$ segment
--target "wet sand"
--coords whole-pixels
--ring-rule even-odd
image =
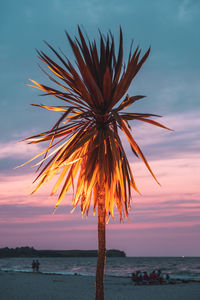
[[[6,272],[0,271],[0,300],[58,300],[93,300],[95,293],[95,278],[90,276],[50,275],[46,275],[38,273],[28,273]],[[200,283],[185,283],[162,285],[146,285],[138,286],[133,283],[130,278],[105,277],[105,300],[175,300],[200,300]]]

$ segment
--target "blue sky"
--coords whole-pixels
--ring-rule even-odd
[[[158,112],[162,115],[196,110],[200,108],[199,99],[199,76],[200,62],[199,57],[200,45],[199,34],[200,22],[199,17],[200,1],[173,0],[163,1],[121,1],[66,1],[51,0],[49,1],[4,1],[1,13],[1,38],[0,55],[2,71],[1,76],[2,91],[1,96],[1,109],[2,113],[1,128],[6,126],[7,131],[2,133],[2,139],[10,140],[7,130],[12,134],[20,135],[26,122],[26,129],[34,127],[36,115],[40,124],[44,123],[43,113],[37,112],[27,104],[42,100],[35,98],[38,93],[22,85],[28,82],[28,78],[46,80],[37,65],[38,61],[35,50],[36,48],[48,51],[42,40],[45,40],[57,47],[61,47],[68,57],[73,58],[64,33],[65,29],[72,35],[77,34],[77,24],[83,25],[90,37],[98,37],[98,27],[105,33],[110,29],[118,39],[120,23],[124,31],[125,53],[127,53],[132,39],[145,50],[151,45],[152,49],[150,57],[130,89],[134,93],[141,92],[149,97],[143,103],[138,104],[139,108]],[[4,120],[9,115],[12,121],[8,123]]]
[[[29,175],[34,171],[29,167],[13,171],[13,167],[34,155],[39,149],[16,143],[30,134],[48,129],[58,116],[30,106],[31,103],[44,103],[52,105],[52,99],[38,97],[38,91],[24,85],[31,78],[46,84],[48,80],[38,67],[38,60],[35,49],[41,49],[50,54],[43,40],[62,50],[70,59],[74,59],[65,35],[65,29],[73,36],[77,34],[77,25],[83,26],[89,37],[98,39],[98,29],[106,34],[110,29],[118,42],[120,24],[123,30],[125,58],[127,57],[132,38],[135,47],[139,44],[144,52],[151,45],[151,54],[129,89],[129,95],[142,94],[147,96],[144,100],[132,107],[132,111],[155,113],[163,116],[162,122],[176,131],[172,133],[136,124],[134,136],[155,168],[155,172],[163,187],[158,190],[151,178],[146,181],[146,170],[141,169],[142,162],[135,162],[129,154],[139,183],[144,193],[142,200],[135,200],[133,217],[138,222],[127,230],[125,249],[131,255],[137,255],[144,245],[140,234],[149,224],[157,231],[152,233],[153,239],[160,242],[164,233],[171,240],[183,236],[180,243],[174,246],[174,253],[167,243],[157,254],[156,247],[151,246],[150,255],[173,254],[182,255],[181,250],[186,247],[186,254],[197,255],[200,247],[196,240],[199,233],[200,224],[197,220],[200,215],[199,161],[200,113],[200,0],[159,0],[105,1],[81,0],[15,1],[2,1],[0,16],[0,31],[1,41],[0,45],[1,79],[0,110],[1,108],[0,162],[1,192],[0,197],[2,228],[2,233],[6,238],[1,242],[0,246],[18,246],[17,241],[12,243],[13,225],[19,223],[18,237],[19,245],[31,243],[39,248],[53,247],[49,238],[43,243],[36,240],[34,233],[30,242],[27,237],[30,233],[21,231],[20,219],[26,220],[27,228],[30,223],[31,232],[37,232],[35,215],[47,220],[43,234],[43,241],[50,222],[61,232],[57,242],[60,248],[68,248],[67,244],[63,244],[62,231],[56,220],[49,222],[48,216],[55,199],[45,203],[41,213],[37,198],[48,199],[48,191],[33,197],[34,200],[26,199],[26,186],[31,183]],[[87,232],[88,244],[95,249],[95,243],[89,243],[90,227],[96,220],[78,221],[78,214],[75,214],[74,222],[83,222]],[[148,216],[155,199],[161,197],[163,201],[157,210],[149,220]],[[168,212],[166,223],[158,229],[159,222],[163,223],[162,215],[167,204],[175,209]],[[138,250],[134,252],[128,242],[134,232]],[[176,223],[176,233],[169,230],[176,220],[181,220],[180,232]],[[110,235],[109,246],[121,247]],[[27,211],[31,210],[35,207],[31,222],[27,216]],[[73,242],[73,235],[70,235],[72,245],[84,248],[83,244]],[[108,232],[116,232],[113,223]],[[193,236],[190,248],[187,240]],[[123,237],[123,224],[119,232]],[[16,216],[20,210],[20,214],[18,222]],[[147,228],[144,237],[149,236]],[[177,181],[177,191],[173,185]],[[15,190],[10,191],[12,184]],[[143,211],[146,205],[148,211]],[[161,213],[161,219],[156,218]],[[196,253],[193,248],[194,244],[196,248]],[[138,224],[143,224],[140,228]]]

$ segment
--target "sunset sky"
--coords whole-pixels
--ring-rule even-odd
[[[56,197],[49,197],[52,182],[33,195],[29,196],[36,170],[29,165],[14,170],[14,167],[26,161],[43,149],[42,146],[28,145],[18,141],[35,133],[39,133],[48,129],[53,125],[59,114],[30,106],[31,103],[57,105],[55,97],[39,97],[40,91],[24,85],[30,78],[45,84],[50,83],[38,66],[39,61],[35,49],[40,49],[54,57],[47,48],[43,41],[47,41],[57,49],[61,48],[67,57],[74,62],[74,58],[65,35],[65,29],[72,37],[77,34],[77,24],[83,27],[91,39],[99,39],[98,29],[106,34],[110,29],[118,42],[120,24],[124,35],[125,61],[133,38],[135,48],[138,44],[143,50],[143,54],[151,46],[150,56],[132,83],[129,91],[130,95],[143,95],[148,96],[130,107],[131,112],[144,112],[158,114],[163,116],[159,121],[175,131],[172,132],[146,124],[132,123],[132,133],[142,150],[161,185],[156,183],[142,162],[133,156],[126,140],[122,135],[123,142],[141,195],[133,193],[130,217],[132,224],[119,222],[119,214],[115,212],[115,220],[111,220],[107,227],[107,248],[124,250],[129,256],[200,256],[200,250],[200,38],[200,0],[109,0],[63,0],[25,1],[3,0],[0,13],[0,63],[1,67],[0,78],[1,89],[0,98],[0,109],[1,113],[0,124],[1,131],[0,138],[0,247],[32,246],[37,249],[97,249],[97,217],[91,213],[87,219],[81,217],[79,206],[72,214],[72,189],[67,195],[54,215],[52,214],[56,201]]]

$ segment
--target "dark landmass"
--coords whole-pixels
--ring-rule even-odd
[[[6,247],[4,248],[0,248],[0,258],[13,257],[97,257],[98,255],[97,250],[37,250],[32,247],[24,247],[10,248]],[[106,255],[108,257],[126,257],[126,255],[124,251],[117,250],[115,249],[110,249],[112,250],[107,250]]]

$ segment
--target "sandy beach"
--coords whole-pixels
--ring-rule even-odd
[[[94,283],[95,279],[94,277],[84,276],[78,276],[46,275],[37,273],[0,272],[0,300],[58,300],[78,300],[94,299],[95,287]],[[143,286],[137,286],[133,284],[129,278],[123,278],[105,277],[105,300],[150,300],[181,300],[179,299],[188,300],[200,300],[200,283],[182,283],[171,285]]]

